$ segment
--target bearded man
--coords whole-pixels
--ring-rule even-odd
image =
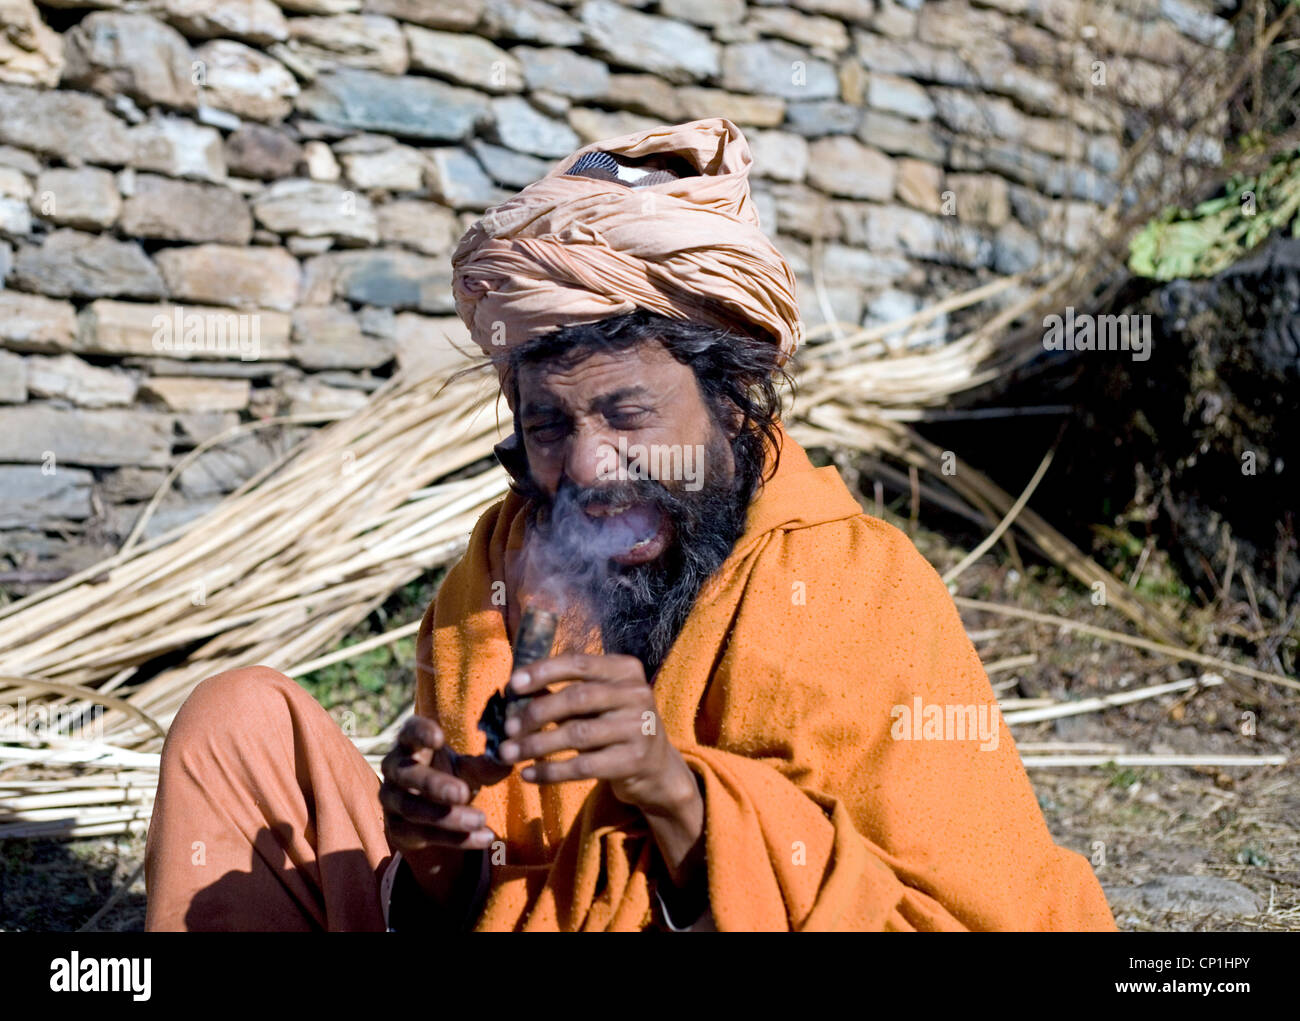
[[[640,132],[585,147],[473,225],[452,256],[457,310],[494,366],[514,417],[513,434],[496,448],[513,490],[479,519],[464,556],[448,573],[418,632],[416,705],[378,779],[328,715],[289,678],[263,667],[234,671],[204,681],[181,709],[168,736],[146,857],[149,929],[668,930],[1115,930],[1105,898],[1085,859],[1054,844],[977,655],[940,578],[899,530],[864,514],[833,467],[816,468],[781,426],[777,383],[802,337],[792,271],[760,229],[748,187],[750,151],[735,124],[719,117]],[[537,604],[561,615],[553,655],[512,670],[512,647],[524,609]],[[478,726],[485,704],[506,685],[519,697],[496,746]]]

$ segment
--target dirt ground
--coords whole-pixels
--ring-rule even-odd
[[[1036,745],[1071,742],[1146,754],[1286,754],[1293,759],[1287,766],[1204,768],[1031,768],[1029,774],[1050,829],[1059,843],[1087,856],[1108,893],[1118,924],[1126,931],[1231,931],[1300,929],[1300,791],[1294,759],[1300,727],[1300,700],[1282,688],[1247,679],[1175,694],[1097,712],[1012,728],[1024,755]],[[144,836],[92,840],[0,842],[0,930],[62,930],[132,931],[143,929],[145,894],[141,866]],[[1070,700],[1196,675],[1198,670],[1140,650],[1041,624],[980,612],[962,613],[1001,698]],[[1054,569],[1031,566],[1020,572],[999,547],[958,578],[958,594],[1019,606],[1131,633],[1126,620],[1111,608],[1093,606],[1083,588]],[[409,647],[401,645],[390,657],[369,657],[350,670],[304,680],[337,718],[354,711],[361,733],[376,733],[410,697]],[[959,561],[964,551],[933,532],[917,529],[914,540],[940,571]],[[433,587],[428,579],[406,591],[407,613],[369,622],[369,631],[394,627],[420,611]],[[908,523],[886,512],[902,528]]]

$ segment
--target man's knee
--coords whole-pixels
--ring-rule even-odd
[[[263,725],[268,721],[280,718],[289,721],[288,705],[298,699],[310,697],[294,680],[267,666],[251,666],[224,671],[200,682],[183,703],[169,730],[168,744],[174,747],[199,738],[208,746],[223,738],[246,734],[255,721]]]

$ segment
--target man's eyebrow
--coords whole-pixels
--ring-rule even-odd
[[[593,402],[597,406],[606,406],[628,398],[650,396],[651,392],[647,387],[640,385],[634,385],[616,390],[602,395]]]

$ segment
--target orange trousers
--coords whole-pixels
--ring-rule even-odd
[[[158,793],[148,833],[145,862],[147,931],[384,931],[379,883],[392,856],[385,834],[377,774],[325,710],[293,680],[268,667],[250,667],[216,675],[199,684],[177,714],[164,745]]]

